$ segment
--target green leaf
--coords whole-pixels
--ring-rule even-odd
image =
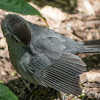
[[[0,83],[5,83],[2,81],[0,81]]]
[[[41,18],[42,16],[42,18],[45,22],[47,25],[48,27],[48,24],[45,18],[40,14],[38,10],[33,7],[29,4],[28,3],[26,0],[0,0],[0,9],[2,9],[13,12],[18,13],[25,15],[39,15]]]
[[[14,93],[10,91],[10,89],[2,84],[0,84],[0,100],[18,100],[18,98],[13,94]]]
[[[33,7],[29,4],[28,3],[26,0],[0,0],[0,9],[2,9],[13,12],[22,14],[27,15],[25,14],[32,15],[37,15],[41,16],[41,14]]]

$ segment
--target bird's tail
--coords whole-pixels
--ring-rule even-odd
[[[86,45],[95,45],[96,47],[96,45],[100,46],[100,40],[92,40],[90,41],[84,41],[83,43]]]
[[[85,53],[100,53],[100,40],[94,40],[90,41],[85,41],[81,43],[85,46],[85,49],[82,51]]]

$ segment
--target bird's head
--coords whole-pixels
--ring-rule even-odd
[[[10,14],[8,15],[2,20],[1,25],[2,30],[4,35],[6,38],[7,40],[9,38],[15,42],[19,42],[25,45],[28,45],[30,43],[31,37],[31,33],[28,27],[27,22],[28,21],[26,21],[21,17],[17,15],[13,14]]]

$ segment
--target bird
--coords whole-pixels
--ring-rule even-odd
[[[90,52],[88,53],[95,52],[100,52],[100,48],[96,47],[91,47],[84,45],[84,42],[80,42],[76,41],[64,36],[57,32],[56,32],[53,30],[37,25],[25,20],[25,19],[20,16],[16,14],[7,14],[4,19],[3,18],[1,22],[1,26],[3,33],[3,34],[6,39],[8,45],[8,49],[10,57],[11,62],[15,70],[26,80],[33,84],[45,86],[43,87],[51,87],[55,89],[64,93],[78,95],[80,94],[82,90],[80,87],[80,74],[82,74],[85,70],[86,72],[86,64],[81,60],[82,59],[75,54],[85,53]]]

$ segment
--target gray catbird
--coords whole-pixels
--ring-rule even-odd
[[[76,55],[75,54],[87,52],[99,52],[100,50],[99,48],[97,48],[91,47],[91,48],[84,46],[81,42],[77,42],[66,37],[50,29],[44,28],[35,24],[33,24],[25,20],[21,17],[18,15],[13,14],[9,14],[2,20],[1,25],[2,30],[8,44],[8,48],[11,61],[13,66],[20,75],[26,80],[32,83],[45,86],[45,87],[49,86],[59,91],[61,91],[65,93],[71,93],[75,95],[77,95],[81,93],[81,91],[79,83],[79,76],[82,72],[86,71],[85,63]]]

